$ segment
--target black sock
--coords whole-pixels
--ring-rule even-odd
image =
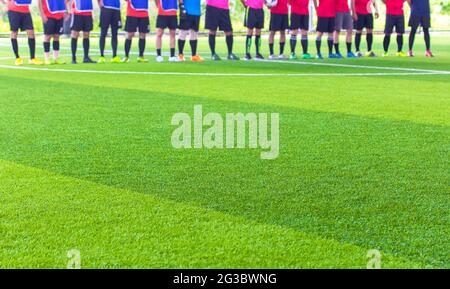
[[[252,41],[252,37],[251,35],[247,35],[246,38],[246,54],[249,55],[251,50]]]
[[[179,54],[183,54],[184,53],[184,49],[186,41],[181,39],[178,39],[178,46]]]
[[[193,56],[197,55],[197,45],[198,41],[196,40],[190,40],[191,51],[192,55]]]
[[[431,42],[430,37],[429,28],[423,28],[424,34],[424,39],[426,46],[426,50],[430,50],[431,48]]]
[[[128,59],[130,51],[132,43],[132,40],[130,39],[126,39],[125,42],[125,55]]]
[[[75,61],[76,61],[77,44],[77,40],[79,39],[76,38],[71,38],[71,44],[72,60]]]
[[[60,49],[60,42],[55,40],[54,40],[52,44],[54,45],[52,45],[53,47],[53,51],[59,51]]]
[[[226,36],[226,42],[228,53],[229,54],[231,54],[233,50],[233,35],[230,35]]]
[[[357,52],[361,51],[360,50],[360,46],[362,33],[356,33],[355,38],[355,47]]]
[[[366,38],[367,43],[368,51],[372,51],[373,39],[373,34],[371,33],[367,33]]]
[[[170,48],[170,57],[174,57],[175,55],[175,48]]]
[[[385,52],[388,52],[390,43],[390,35],[385,35],[383,43],[383,47]]]
[[[36,48],[35,39],[33,38],[28,38],[28,42],[30,53],[30,58],[33,59],[35,58],[35,46]]]
[[[83,46],[84,54],[84,58],[88,58],[89,56],[90,41],[89,38],[83,38]]]
[[[50,42],[43,42],[44,51],[45,53],[49,53],[50,51]]]
[[[413,50],[414,42],[415,41],[416,29],[412,28],[411,29],[409,37],[409,50]]]
[[[162,52],[161,53],[161,49],[156,49],[157,52],[157,56],[161,56]]]
[[[303,34],[301,41],[302,48],[303,52],[303,54],[307,54],[308,52],[308,36],[304,35]]]
[[[211,54],[215,54],[216,53],[215,50],[216,35],[209,34],[208,40],[210,49],[211,50]]]
[[[285,42],[280,42],[279,44],[280,50],[280,54],[281,56],[284,52]]]
[[[329,54],[332,54],[333,50],[333,38],[332,40],[331,38],[327,40],[328,46]]]
[[[112,29],[111,34],[111,40],[112,52],[112,56],[115,57],[117,56],[118,38],[118,33],[117,29]]]
[[[349,54],[352,50],[352,43],[351,42],[347,42],[346,45],[347,51]]]
[[[397,42],[398,48],[398,52],[401,52],[403,49],[403,35],[397,35]]]
[[[101,57],[104,57],[105,44],[106,40],[106,33],[102,32],[101,33],[99,40],[99,44],[100,52]]]
[[[322,42],[320,38],[317,38],[316,41],[316,46],[317,54],[321,54],[321,42]]]
[[[15,39],[11,38],[11,40],[12,48],[16,58],[20,58],[19,53],[18,44],[17,39]]]
[[[274,53],[274,44],[273,43],[269,43],[269,47],[270,55],[273,55]]]
[[[290,45],[291,53],[295,53],[297,41],[297,35],[291,35],[290,40]]]
[[[260,35],[256,35],[255,38],[255,42],[256,54],[260,54],[261,41],[261,37]]]
[[[139,38],[139,44],[138,42],[139,50],[139,57],[144,57],[144,53],[146,45],[146,39],[144,38]]]
[[[336,53],[340,53],[339,47],[339,43],[335,43],[334,46]]]

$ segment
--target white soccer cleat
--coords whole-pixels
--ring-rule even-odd
[[[280,54],[278,57],[279,60],[286,60],[286,56],[284,54]]]
[[[164,62],[164,60],[163,56],[159,55],[161,56],[157,56],[156,58],[156,62],[160,62],[158,63]]]
[[[175,56],[171,57],[169,57],[169,62],[180,62],[179,58]]]
[[[268,59],[271,60],[275,60],[278,58],[274,55],[272,54],[270,55],[269,55]]]

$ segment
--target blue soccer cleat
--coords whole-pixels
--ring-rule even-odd
[[[354,53],[350,51],[350,52],[347,53],[347,58],[357,58],[357,57]]]
[[[335,54],[331,53],[329,53],[328,58],[333,59],[337,58],[337,56]]]
[[[338,59],[343,59],[344,58],[340,52],[339,52],[335,54],[335,58]]]
[[[319,53],[316,55],[316,59],[324,59],[321,53]]]

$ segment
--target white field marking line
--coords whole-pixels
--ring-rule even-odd
[[[315,76],[392,76],[415,75],[438,75],[443,73],[424,72],[390,73],[284,73],[286,74],[281,73],[277,74],[273,73],[260,74],[248,73],[250,74],[240,73],[206,73],[198,72],[200,73],[186,72],[165,72],[133,71],[108,71],[96,70],[56,69],[29,67],[18,66],[0,65],[0,68],[8,69],[23,70],[55,72],[78,73],[108,74],[145,75],[160,75],[183,76],[216,76],[222,77],[226,76],[243,77],[273,77],[280,76],[284,77]]]

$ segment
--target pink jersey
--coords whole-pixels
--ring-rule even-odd
[[[277,5],[271,8],[270,11],[273,14],[288,14],[288,0],[278,0]]]
[[[318,0],[320,1],[317,9],[317,13],[318,17],[328,18],[332,18],[336,17],[336,13],[335,0]]]
[[[341,12],[345,13],[350,12],[349,6],[348,4],[348,0],[336,0],[335,3],[336,12]]]
[[[290,0],[291,12],[291,13],[301,15],[309,15],[309,0]]]
[[[207,0],[206,2],[208,6],[216,7],[217,8],[229,10],[229,0]]]
[[[371,14],[371,9],[369,5],[370,4],[372,0],[355,0],[355,9],[357,14]]]
[[[391,15],[404,15],[404,9],[403,11],[404,4],[404,0],[386,0],[386,5],[387,9],[386,14]]]
[[[264,0],[245,0],[245,5],[253,9],[262,9],[264,6]]]

